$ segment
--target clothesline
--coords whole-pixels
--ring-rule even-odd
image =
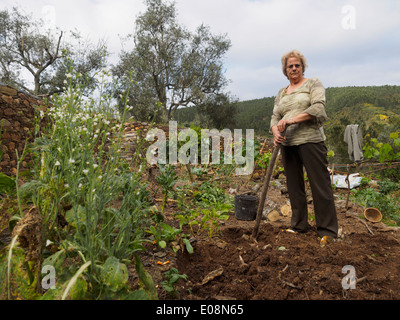
[[[366,162],[362,162],[364,163],[356,164],[343,164],[335,165],[337,164],[332,164],[332,173],[348,174],[348,172],[344,172],[333,169],[336,167],[342,168],[340,167],[347,167],[348,169],[351,167],[355,167],[359,169],[363,167],[379,166],[386,165],[390,165],[387,167],[378,169],[366,172],[363,174],[367,174],[376,172],[393,168],[400,166],[400,162],[390,162],[380,163]]]
[[[394,162],[386,161],[381,163],[381,162],[364,161],[362,162],[357,163],[341,164],[334,164],[333,162],[332,167],[333,165],[336,167],[346,167],[350,166],[354,167],[369,166],[381,166],[389,164],[391,165],[395,165],[400,164],[400,162]]]

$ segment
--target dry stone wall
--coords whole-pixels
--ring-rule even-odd
[[[0,134],[1,138],[0,153],[0,171],[6,174],[15,176],[17,171],[17,150],[19,155],[22,155],[26,141],[31,141],[34,130],[35,106],[41,105],[41,99],[6,85],[0,83]],[[22,163],[20,169],[27,170],[33,163],[30,154],[27,155]]]
[[[17,159],[16,150],[20,156],[23,152],[26,141],[30,142],[33,138],[35,118],[37,107],[45,106],[40,98],[0,83],[0,136],[1,140],[0,149],[0,172],[10,175],[15,176],[17,171]],[[124,156],[130,160],[135,152],[137,147],[137,139],[139,135],[144,138],[150,127],[148,123],[138,122],[124,123],[124,137],[123,142]],[[21,164],[20,170],[28,170],[33,164],[32,156],[28,153]],[[169,130],[168,125],[155,126],[165,132],[167,140],[169,135]],[[264,139],[260,139],[260,144],[262,147],[261,153],[265,153],[271,146],[266,147]]]

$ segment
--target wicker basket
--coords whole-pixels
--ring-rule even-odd
[[[380,211],[378,209],[374,208],[366,208],[364,211],[364,215],[367,220],[371,222],[378,222],[382,220],[382,215]]]

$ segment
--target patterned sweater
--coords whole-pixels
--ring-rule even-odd
[[[270,127],[274,126],[282,119],[288,120],[299,114],[307,113],[315,117],[312,120],[288,126],[286,132],[286,141],[282,143],[285,146],[294,146],[306,143],[314,143],[326,140],[322,125],[326,121],[327,117],[325,110],[325,89],[321,82],[318,78],[310,78],[298,88],[288,95],[286,92],[286,87],[281,89],[276,96],[272,117],[271,118]]]

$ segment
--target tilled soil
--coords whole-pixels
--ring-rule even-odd
[[[170,265],[164,268],[176,267],[180,274],[187,274],[187,281],[180,280],[178,288],[179,294],[173,298],[183,300],[381,300],[400,299],[400,233],[397,228],[387,226],[381,222],[371,223],[362,216],[363,208],[355,206],[345,209],[340,207],[344,201],[338,201],[338,218],[341,236],[335,241],[321,248],[314,222],[310,220],[311,230],[305,234],[295,234],[284,232],[285,228],[290,226],[290,216],[281,216],[275,221],[262,220],[256,241],[251,236],[255,222],[238,220],[233,213],[221,227],[221,234],[211,239],[201,238],[194,242],[194,254],[180,250],[176,256],[169,255]],[[287,200],[275,192],[276,200],[283,203]],[[160,299],[172,297],[160,294]]]
[[[262,225],[257,241],[251,240],[252,224],[234,226],[230,225],[224,228],[222,238],[212,241],[200,241],[195,244],[195,254],[191,255],[185,253],[178,255],[177,264],[180,274],[187,274],[189,281],[182,286],[180,299],[210,299],[267,300],[366,299],[400,299],[400,251],[398,231],[387,231],[377,226],[368,226],[373,234],[368,231],[363,223],[350,215],[342,214],[339,220],[343,228],[344,237],[321,248],[316,232],[312,230],[306,234],[287,234],[278,223],[266,223]],[[345,266],[353,266],[357,282],[351,286],[349,281],[343,286],[344,277],[351,278],[347,267],[343,270]],[[217,276],[205,283],[204,278],[217,269]],[[346,232],[348,226],[350,231]]]
[[[205,235],[192,237],[193,255],[182,249],[175,252],[169,247],[162,249],[155,244],[140,254],[141,260],[157,286],[159,299],[195,300],[400,300],[400,235],[399,228],[389,227],[382,222],[374,223],[367,221],[363,215],[363,208],[351,203],[349,208],[344,208],[344,201],[337,197],[337,206],[340,236],[336,241],[321,248],[314,224],[310,219],[311,230],[305,234],[294,234],[283,231],[290,226],[290,216],[285,216],[281,213],[276,221],[266,219],[261,222],[258,237],[254,240],[251,235],[256,221],[245,221],[237,219],[232,211],[228,220],[221,223],[220,232],[210,239]],[[165,279],[165,272],[175,267],[180,274],[187,274],[187,280],[180,279],[173,297],[163,289],[162,283]],[[288,199],[279,188],[270,188],[266,203],[277,209],[287,203]],[[137,285],[137,277],[134,263],[128,267],[131,275],[130,282],[133,288]],[[168,207],[169,217],[166,222],[176,223],[173,218],[175,207]],[[0,240],[9,239],[11,235],[2,232]],[[311,201],[309,211],[313,210]]]

